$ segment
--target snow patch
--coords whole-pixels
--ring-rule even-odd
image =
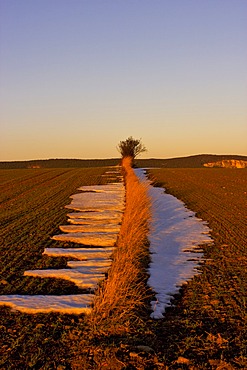
[[[85,191],[104,192],[119,192],[123,194],[125,193],[125,188],[122,182],[120,183],[113,183],[105,185],[84,186],[78,188],[78,190],[87,192]]]
[[[118,234],[113,232],[90,232],[92,233],[84,232],[77,232],[73,233],[61,234],[53,236],[52,239],[62,241],[80,243],[78,244],[97,246],[106,246],[104,247],[114,246],[116,242]]]
[[[89,259],[91,260],[73,261],[68,261],[67,264],[68,267],[80,269],[86,267],[98,269],[106,269],[110,267],[112,263],[112,260],[108,259]]]
[[[72,218],[73,219],[68,219],[68,222],[73,225],[91,225],[92,223],[96,225],[102,224],[102,221],[99,219],[94,219]],[[121,221],[121,219],[118,220],[114,219],[111,219],[107,220],[103,220],[105,224],[114,225],[114,224],[118,226]]]
[[[97,211],[114,210],[118,210],[123,211],[124,207],[124,203],[125,193],[123,184],[114,184],[91,186],[85,186],[78,189],[82,192],[71,196],[72,200],[71,204],[67,205],[66,208],[71,209],[78,211]]]
[[[61,257],[61,256],[65,257],[74,258],[80,260],[95,259],[99,260],[104,259],[109,259],[115,248],[109,248],[105,247],[107,248],[66,248],[45,248],[45,249],[43,253],[49,256],[57,257],[55,256]]]
[[[89,211],[85,211],[83,212],[75,212],[67,214],[67,215],[70,219],[77,218],[75,219],[81,218],[89,220],[114,220],[112,219],[121,220],[122,216],[122,212],[116,211],[103,211],[99,212],[95,211],[91,212]]]
[[[94,224],[90,223],[92,224],[72,225],[63,225],[59,226],[60,230],[63,232],[69,233],[74,232],[74,233],[87,232],[119,232],[120,230],[120,225],[110,224],[101,224],[103,223]]]
[[[43,295],[5,295],[0,296],[0,304],[5,305],[11,306],[12,309],[31,314],[40,313],[57,312],[65,314],[83,314],[81,313],[89,314],[91,310],[90,304],[91,306],[94,296],[95,295],[89,294],[85,294],[81,295],[63,295],[59,296]]]
[[[165,189],[151,186],[142,169],[138,169],[134,171],[141,181],[146,181],[148,188],[148,193],[151,199],[152,204],[151,208],[152,214],[152,218],[150,222],[150,232],[148,237],[150,242],[151,262],[149,268],[149,272],[150,276],[147,284],[153,289],[156,294],[156,301],[150,302],[154,313],[150,316],[157,319],[162,318],[166,307],[171,304],[171,296],[178,292],[181,286],[198,273],[198,262],[202,260],[203,254],[198,252],[198,245],[213,242],[209,234],[210,230],[202,220],[195,217],[195,213],[187,209],[183,203],[175,197],[165,193]]]
[[[106,276],[102,273],[101,273],[87,269],[85,266],[84,271],[81,269],[58,269],[36,270],[28,270],[24,272],[24,276],[29,276],[45,278],[58,278],[68,280],[72,282],[79,287],[87,289],[88,288],[95,289],[99,281]]]
[[[73,203],[73,201],[70,205],[66,205],[65,208],[75,210],[73,211],[92,212],[99,212],[107,210],[112,211],[122,211],[124,210],[124,206],[117,204],[109,204],[111,203],[105,204],[93,203],[85,205],[85,203],[79,203],[81,202]]]

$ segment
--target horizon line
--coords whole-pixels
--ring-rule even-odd
[[[41,161],[62,160],[70,160],[89,161],[93,161],[100,160],[98,161],[111,160],[121,160],[121,157],[115,157],[95,158],[84,158],[66,157],[68,158],[62,157],[55,157],[51,158],[40,158],[36,159],[8,160],[0,160],[0,163],[7,162],[9,163],[14,162],[20,162]],[[247,153],[246,155],[242,154],[225,154],[205,153],[202,153],[198,154],[194,154],[175,157],[159,157],[139,158],[134,158],[137,160],[163,160],[176,159],[193,157],[200,156],[230,156],[247,157]]]

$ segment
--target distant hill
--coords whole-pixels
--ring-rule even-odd
[[[103,167],[112,166],[116,165],[120,163],[120,159],[112,158],[114,159],[58,159],[38,160],[20,161],[0,162],[0,169],[11,169],[44,168],[71,168],[94,167]]]
[[[111,159],[55,159],[41,160],[19,161],[0,162],[0,169],[7,169],[42,168],[71,168],[94,167],[103,167],[112,166],[116,165],[120,163],[120,158],[113,158]],[[225,160],[232,160],[247,161],[247,156],[233,155],[220,155],[203,154],[199,155],[195,155],[186,157],[182,157],[166,159],[157,159],[153,158],[149,159],[139,159],[135,160],[136,167],[177,168],[197,168],[204,167],[204,165],[208,163],[217,162]]]
[[[200,155],[195,155],[186,157],[182,157],[166,159],[139,159],[135,161],[136,165],[139,167],[157,167],[162,168],[160,167],[167,168],[197,168],[204,167],[204,164],[226,160],[232,160],[230,159],[236,160],[247,161],[247,156],[233,155],[220,155],[202,154]]]

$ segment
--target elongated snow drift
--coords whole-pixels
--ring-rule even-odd
[[[95,212],[86,211],[82,212],[73,212],[68,214],[67,216],[71,219],[77,219],[81,218],[85,220],[90,220],[90,222],[97,220],[101,221],[106,221],[113,220],[113,222],[120,222],[122,217],[122,212],[113,211],[109,210],[109,211],[104,210],[100,212],[93,211]]]
[[[110,224],[104,224],[100,223],[96,224],[90,223],[92,224],[73,225],[63,225],[59,226],[59,227],[62,232],[71,233],[90,232],[106,232],[111,233],[113,232],[118,233],[120,230],[120,225]]]
[[[172,195],[166,194],[164,188],[152,187],[144,174],[144,170],[138,169],[135,171],[140,180],[145,181],[149,187],[149,193],[152,203],[152,218],[150,224],[150,231],[148,236],[150,243],[151,261],[149,269],[150,276],[147,284],[153,289],[156,294],[156,301],[151,302],[153,312],[151,316],[154,318],[162,318],[166,307],[170,305],[172,296],[179,291],[180,287],[195,275],[199,273],[197,269],[199,260],[202,260],[202,254],[197,252],[199,244],[211,243],[212,240],[209,234],[210,230],[204,222],[196,217],[194,212],[188,210],[182,202]]]
[[[72,233],[69,233],[56,235],[52,237],[52,239],[62,241],[66,241],[73,242],[85,245],[102,246],[108,247],[109,246],[114,246],[116,242],[118,234],[114,232],[76,232]]]
[[[97,259],[109,259],[109,258],[113,252],[114,248],[107,247],[105,248],[45,248],[44,254],[55,257],[57,256],[61,256],[78,259],[78,260]]]
[[[63,295],[59,296],[43,295],[12,295],[0,296],[0,304],[5,305],[11,306],[15,310],[23,312],[33,314],[38,313],[59,312],[65,314],[75,314],[90,313],[92,307],[90,307],[94,297],[93,294],[81,294],[79,295]]]
[[[79,287],[82,288],[89,288],[94,289],[97,285],[99,280],[104,278],[105,274],[94,271],[85,268],[84,271],[74,268],[70,269],[68,268],[66,269],[58,269],[36,270],[29,270],[25,271],[24,276],[29,276],[47,278],[57,278],[69,280]]]

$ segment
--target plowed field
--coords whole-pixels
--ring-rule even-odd
[[[182,297],[177,297],[177,306],[167,311],[167,318],[163,326],[163,334],[166,356],[170,357],[172,352],[198,364],[205,364],[205,368],[224,365],[224,361],[229,362],[237,368],[247,368],[247,315],[246,311],[247,287],[247,170],[217,169],[149,169],[150,176],[158,186],[164,186],[167,192],[182,200],[190,209],[197,213],[197,216],[208,222],[214,242],[214,244],[203,247],[204,255],[207,259],[200,267],[201,274],[197,276],[182,289]]]
[[[83,316],[52,314],[43,314],[31,315],[14,312],[5,307],[0,307],[0,369],[95,369],[106,368],[108,362],[96,361],[98,357],[108,359],[113,358],[111,369],[210,369],[214,370],[227,369],[247,369],[247,316],[246,312],[247,282],[247,170],[211,169],[177,169],[154,169],[149,171],[153,181],[181,200],[202,219],[208,222],[214,243],[202,246],[206,259],[199,267],[201,274],[197,275],[181,288],[180,294],[174,297],[173,306],[167,310],[164,320],[155,321],[146,316],[146,324],[142,326],[138,324],[135,332],[119,337],[105,335],[104,341],[93,338],[87,342],[88,332]],[[75,193],[78,186],[100,184],[103,180],[101,174],[105,172],[105,168],[89,168],[85,169],[52,169],[0,170],[0,191],[1,253],[0,270],[1,294],[64,294],[81,292],[71,282],[63,280],[23,277],[23,272],[28,269],[65,267],[67,259],[42,256],[44,248],[56,245],[57,241],[51,240],[51,236],[59,232],[59,225],[65,224],[68,211],[63,206],[70,203],[69,196]],[[85,356],[84,361],[76,345],[82,338],[84,342],[83,352]],[[78,359],[77,365],[71,367],[74,358]],[[153,352],[145,352],[152,346]],[[82,367],[85,359],[88,367]],[[143,345],[149,346],[144,350]]]
[[[105,180],[101,176],[107,169],[101,168],[65,169],[44,169],[0,170],[0,219],[1,229],[0,290],[1,294],[70,294],[80,292],[79,288],[68,281],[48,278],[42,279],[22,276],[25,270],[46,267],[66,267],[66,258],[51,258],[47,256],[42,256],[43,249],[49,246],[56,246],[56,242],[50,238],[59,231],[59,225],[66,223],[68,210],[63,207],[71,202],[70,195],[75,193],[78,186],[100,184]],[[54,369],[63,364],[63,354],[62,335],[68,330],[76,326],[77,317],[69,317],[56,314],[40,315],[25,315],[18,312],[11,312],[9,308],[0,305],[0,323],[1,357],[0,369],[26,369],[31,368]]]

